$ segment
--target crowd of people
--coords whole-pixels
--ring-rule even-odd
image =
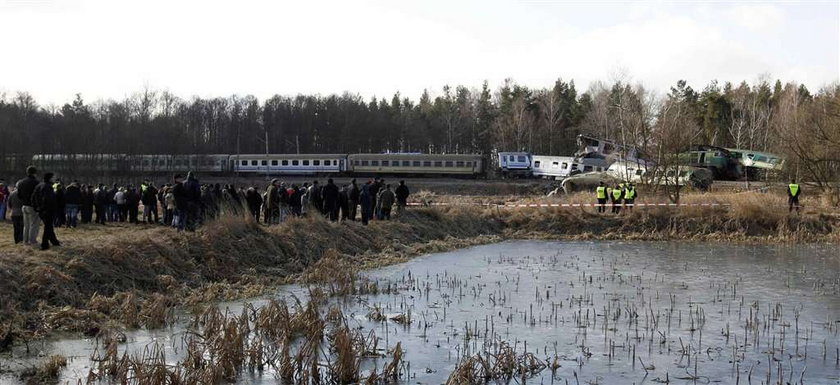
[[[85,184],[73,181],[67,185],[53,180],[54,174],[46,171],[39,181],[37,168],[31,166],[26,169],[27,176],[15,183],[13,190],[0,179],[0,220],[5,221],[7,211],[13,221],[14,242],[37,246],[37,236],[42,223],[43,233],[39,248],[44,250],[61,245],[54,232],[55,227],[75,228],[80,224],[117,222],[159,224],[171,226],[179,231],[193,231],[205,221],[219,216],[224,209],[236,215],[248,215],[257,221],[269,225],[278,224],[292,217],[322,215],[332,221],[355,221],[359,218],[365,226],[372,220],[389,220],[395,207],[398,214],[405,209],[410,192],[403,180],[395,189],[382,178],[375,178],[359,185],[354,178],[349,184],[340,186],[330,179],[323,186],[316,180],[299,185],[286,183],[274,178],[263,191],[257,187],[237,188],[233,185],[201,184],[192,173],[174,175],[172,182],[157,186],[147,179],[138,186],[114,184],[110,186]]]

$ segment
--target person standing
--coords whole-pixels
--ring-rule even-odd
[[[348,204],[349,208],[348,212],[348,216],[351,221],[355,221],[357,214],[357,208],[359,203],[360,195],[360,190],[357,184],[356,179],[353,179],[349,187],[348,196]]]
[[[385,181],[383,179],[381,182],[379,178],[374,178],[374,182],[369,185],[370,200],[371,202],[372,215],[368,218],[371,219],[377,218],[379,214],[378,211],[377,199],[379,192],[382,187],[381,183]]]
[[[68,228],[73,228],[77,227],[78,216],[82,201],[82,194],[79,185],[74,181],[65,189],[64,194],[65,210],[64,208],[65,223]],[[56,192],[57,198],[58,196],[58,192]]]
[[[184,227],[187,231],[194,231],[199,223],[201,214],[201,185],[190,170],[187,174],[186,182],[183,182],[183,188],[186,192],[187,206]]]
[[[5,221],[7,208],[8,204],[7,203],[10,193],[3,180],[0,178],[0,222]]]
[[[82,185],[81,187],[82,203],[80,207],[80,215],[82,224],[88,224],[92,222],[94,202],[94,189],[92,185]]]
[[[97,189],[93,191],[94,197],[94,207],[96,215],[96,223],[105,225],[106,221],[106,217],[107,207],[109,203],[108,192],[104,184],[100,183]]]
[[[260,218],[260,208],[263,203],[263,200],[258,191],[253,187],[249,187],[246,193],[245,198],[248,208],[250,214],[253,219],[258,223]]]
[[[268,187],[266,191],[266,197],[264,201],[265,205],[265,223],[269,225],[275,224],[279,224],[280,214],[280,204],[279,200],[280,196],[278,190],[280,187],[278,186],[279,180],[277,179],[273,179]],[[256,202],[256,199],[252,197],[251,200]]]
[[[56,201],[56,209],[54,217],[55,222],[54,227],[60,228],[65,225],[67,221],[66,210],[66,205],[65,188],[61,181],[59,180],[53,184],[54,193]],[[75,212],[78,212],[77,208]]]
[[[624,193],[624,207],[628,210],[632,211],[636,195],[635,185],[631,183],[628,183],[625,188]]]
[[[315,180],[308,190],[309,209],[314,213],[318,213],[322,212],[323,206],[323,198],[321,193],[321,189],[317,180]]]
[[[54,221],[57,214],[58,209],[55,191],[53,190],[52,181],[53,173],[45,173],[43,181],[36,186],[32,195],[32,203],[37,211],[40,218],[44,225],[41,243],[41,250],[45,250],[49,249],[50,245],[57,246],[61,246],[54,231]]]
[[[795,209],[798,213],[800,209],[799,197],[802,191],[801,187],[797,184],[795,180],[791,180],[791,182],[788,186],[788,194],[789,212],[791,212]]]
[[[397,203],[397,211],[400,215],[404,211],[407,205],[407,200],[410,194],[409,188],[405,185],[405,180],[399,180],[399,186],[395,190],[395,195]]]
[[[597,212],[600,213],[604,213],[607,200],[607,188],[602,180],[596,188]]]
[[[343,222],[349,219],[349,197],[348,190],[347,186],[342,186],[339,191],[338,202],[338,207],[340,212],[339,216]]]
[[[372,195],[370,190],[371,184],[369,180],[364,186],[363,184],[361,191],[359,195],[359,203],[361,207],[362,224],[367,225],[372,215]]]
[[[24,221],[23,217],[22,202],[19,197],[18,190],[14,190],[7,199],[7,205],[6,207],[10,214],[13,226],[13,233],[14,243],[17,244],[23,241],[23,235]]]
[[[339,207],[338,203],[339,199],[339,189],[331,177],[326,184],[323,189],[323,203],[324,211],[330,220],[334,222],[338,220],[338,212]]]
[[[22,206],[23,218],[23,240],[24,244],[33,245],[37,245],[37,236],[39,231],[40,221],[39,215],[32,202],[32,196],[35,189],[39,182],[36,177],[37,170],[33,165],[26,168],[27,177],[16,182],[16,190]]]
[[[612,203],[612,213],[619,214],[621,209],[623,191],[622,186],[618,185],[610,192]]]
[[[395,193],[391,189],[390,183],[389,185],[385,185],[385,189],[381,191],[378,198],[379,212],[379,219],[386,220],[390,220],[391,212],[393,206],[396,200]]]
[[[173,225],[179,232],[185,230],[188,217],[189,206],[189,197],[183,182],[182,175],[176,174],[173,179],[174,183],[172,187],[172,193],[175,205],[175,211],[173,219]]]
[[[133,185],[129,185],[128,190],[126,193],[126,202],[128,210],[128,219],[129,223],[135,224],[139,224],[138,215],[139,217],[139,207],[141,200],[140,194],[137,190]]]
[[[157,223],[159,219],[157,199],[158,191],[152,182],[148,182],[142,190],[141,197],[141,201],[143,205],[143,221],[149,224]]]

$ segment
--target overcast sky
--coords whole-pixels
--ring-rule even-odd
[[[838,79],[840,63],[840,6],[838,1],[733,2],[715,1],[502,1],[410,0],[261,1],[97,0],[0,0],[0,92],[30,91],[41,104],[64,103],[80,92],[89,101],[101,98],[122,98],[145,87],[168,90],[182,96],[220,96],[253,94],[262,99],[278,94],[354,92],[366,96],[390,97],[396,91],[416,99],[425,87],[438,94],[443,84],[478,86],[487,79],[493,88],[509,77],[528,86],[549,86],[556,78],[574,79],[581,89],[594,80],[610,80],[620,75],[663,93],[680,78],[699,89],[711,80],[756,81],[762,74],[803,83],[813,90]]]

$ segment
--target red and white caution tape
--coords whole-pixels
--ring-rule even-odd
[[[558,207],[566,208],[575,207],[612,207],[613,203],[608,203],[603,205],[595,203],[507,203],[503,204],[481,203],[469,203],[465,202],[459,203],[437,202],[419,203],[421,202],[409,202],[408,206],[424,207],[435,206],[479,206],[494,207],[517,208],[535,208]],[[727,207],[732,205],[727,203],[636,203],[634,204],[620,204],[617,206],[626,207]]]

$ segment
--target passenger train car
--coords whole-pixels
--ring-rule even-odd
[[[602,160],[598,159],[582,158],[577,158],[569,156],[555,156],[533,155],[531,170],[533,176],[558,180],[580,173],[606,171],[608,167],[603,164]]]
[[[354,154],[348,155],[348,171],[354,174],[386,174],[409,175],[453,175],[476,176],[483,173],[483,159],[481,155],[473,154],[418,154],[397,153],[393,154]]]
[[[367,175],[382,174],[405,175],[448,175],[474,177],[484,173],[484,161],[482,155],[470,154],[416,154],[394,153],[390,154],[230,154],[183,155],[146,154],[142,155],[108,154],[42,154],[32,157],[32,163],[37,167],[67,175],[94,173],[107,175],[168,173],[193,171],[208,174],[225,174],[229,173],[262,175]]]
[[[497,166],[503,177],[527,176],[531,176],[531,154],[527,152],[500,152],[497,154],[498,162]]]

